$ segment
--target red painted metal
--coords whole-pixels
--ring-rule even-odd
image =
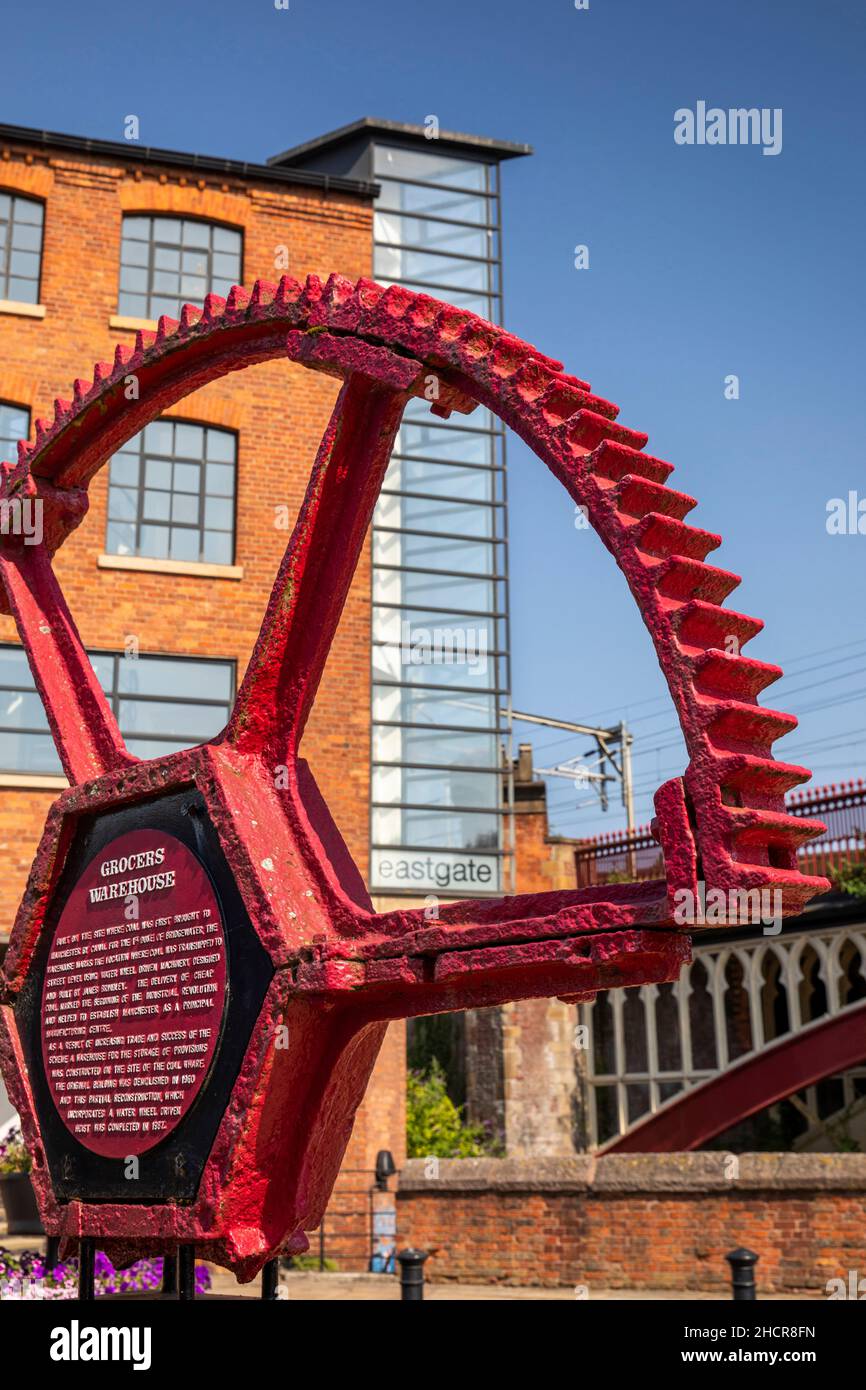
[[[0,550],[0,573],[71,783],[49,814],[7,954],[0,1026],[0,1063],[34,1157],[34,1178],[46,1229],[68,1241],[91,1235],[117,1260],[187,1241],[248,1280],[276,1251],[299,1252],[322,1216],[388,1019],[538,996],[589,998],[599,989],[673,979],[689,955],[689,937],[672,927],[673,892],[696,889],[698,871],[712,887],[778,888],[789,913],[826,885],[795,868],[805,822],[784,813],[784,792],[809,772],[773,760],[770,745],[797,721],[757,705],[757,692],[780,671],[721,651],[728,632],[745,642],[762,625],[720,606],[738,578],[703,562],[719,538],[684,523],[693,500],[664,486],[671,466],[642,452],[647,437],[614,423],[617,409],[535,349],[472,315],[408,291],[334,277],[240,289],[161,323],[76,388],[0,475],[2,497],[24,488],[44,502],[44,546],[31,548],[8,536]],[[664,855],[666,879],[654,882],[443,905],[434,921],[422,908],[376,913],[298,748],[361,548],[405,402],[429,394],[431,375],[440,389],[431,409],[442,415],[483,404],[517,431],[581,504],[626,577],[653,639],[688,746],[689,769],[657,792],[654,828]],[[83,818],[187,787],[200,791],[255,931],[276,969],[193,1203],[58,1203],[49,1178],[13,1007],[27,981],[77,823]],[[230,371],[282,356],[344,380],[233,713],[224,732],[205,746],[143,763],[127,753],[52,573],[50,555],[82,518],[90,480],[124,442],[186,394]]]
[[[841,783],[794,792],[786,798],[786,810],[792,816],[806,818],[810,830],[798,852],[798,863],[802,874],[826,876],[834,870],[863,859],[866,849],[866,790],[862,778]],[[635,863],[634,879],[659,877],[659,845],[649,823],[630,831],[622,830],[606,833],[578,842],[574,851],[578,886],[606,883],[612,874],[621,875],[631,861]],[[814,836],[814,816],[826,822],[824,831]]]
[[[741,1121],[800,1090],[866,1061],[866,1000],[775,1041],[730,1065],[718,1074],[669,1101],[654,1114],[646,1117],[602,1149],[604,1153],[656,1153],[695,1150]]]

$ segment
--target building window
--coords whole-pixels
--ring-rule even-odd
[[[88,652],[89,656],[131,753],[142,758],[153,758],[194,746],[215,736],[227,722],[234,694],[235,662],[161,656],[130,657],[118,652]],[[0,647],[0,769],[6,773],[59,774],[63,773],[23,647],[4,643]]]
[[[118,313],[154,321],[162,315],[179,318],[183,303],[201,304],[209,292],[225,296],[242,278],[242,235],[239,231],[206,222],[172,217],[135,215],[123,217]]]
[[[429,152],[376,146],[374,158],[374,176],[382,189],[376,204],[374,224],[375,274],[380,284],[399,284],[427,292],[491,321],[499,321],[501,287],[498,212],[498,179],[496,167]]]
[[[0,191],[0,298],[21,303],[37,304],[39,299],[44,213],[43,205],[39,202]]]
[[[27,440],[30,429],[30,411],[25,408],[0,402],[0,459],[15,462],[18,456],[17,450],[18,442]]]
[[[126,444],[111,460],[106,547],[110,554],[221,564],[233,564],[237,438],[233,432],[189,422],[164,419],[153,422]]]

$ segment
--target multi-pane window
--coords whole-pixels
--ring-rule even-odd
[[[40,278],[44,216],[43,203],[0,191],[0,299],[32,304],[39,303]]]
[[[398,283],[422,290],[494,322],[499,320],[500,287],[497,176],[497,167],[438,154],[378,146],[374,155],[374,175],[382,190],[376,205],[374,223],[376,278],[383,283]]]
[[[30,411],[24,408],[0,402],[0,460],[17,461],[17,447],[19,442],[28,438],[30,427]]]
[[[237,440],[234,432],[184,421],[159,419],[128,441],[111,460],[106,548],[112,554],[223,564],[233,563]]]
[[[118,313],[152,321],[164,315],[178,319],[183,303],[201,304],[209,292],[224,296],[242,279],[242,236],[239,231],[203,221],[173,217],[132,215],[123,218]]]
[[[218,733],[227,721],[234,692],[235,662],[159,656],[132,656],[111,652],[89,652],[90,659],[115,715],[130,752],[141,758],[154,758],[203,742]],[[0,771],[58,775],[62,770],[24,651],[19,645],[0,644]]]

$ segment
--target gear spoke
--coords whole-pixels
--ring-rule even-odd
[[[34,547],[5,547],[0,554],[0,572],[10,605],[47,717],[55,745],[70,783],[87,781],[133,760],[126,749],[116,721],[85,650],[45,548],[41,545]]]
[[[343,385],[319,449],[302,507],[278,573],[258,639],[224,738],[242,751],[257,751],[278,763],[295,753],[308,717],[367,532],[405,404],[406,393],[354,375]]]

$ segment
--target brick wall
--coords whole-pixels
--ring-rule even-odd
[[[828,1279],[847,1278],[852,1269],[866,1277],[866,1154],[822,1155],[692,1153],[559,1159],[441,1160],[437,1177],[425,1177],[425,1160],[409,1161],[401,1172],[398,1194],[399,1243],[436,1252],[425,1267],[431,1280],[584,1287],[590,1299],[594,1288],[713,1291],[722,1292],[730,1286],[726,1253],[741,1245],[758,1252],[757,1279],[760,1293],[826,1292]]]
[[[520,893],[565,890],[574,890],[577,886],[574,854],[575,840],[549,834],[545,781],[533,779],[533,747],[527,743],[520,745],[514,771],[516,892]]]

